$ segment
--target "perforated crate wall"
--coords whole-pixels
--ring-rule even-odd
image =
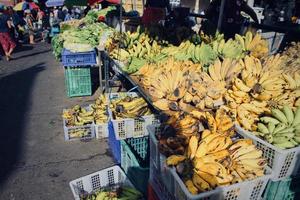
[[[119,166],[112,166],[114,167],[107,168],[102,170],[83,177],[74,180],[69,183],[72,192],[75,199],[76,200],[80,200],[80,195],[83,194],[94,192],[101,189],[101,188],[109,186],[112,186],[116,184],[121,184],[121,183],[128,186],[133,187],[132,183],[128,179],[125,174]]]
[[[92,88],[91,73],[91,68],[81,67],[65,67],[65,82],[66,92],[68,97],[91,96],[92,92]]]
[[[63,120],[63,125],[65,141],[83,140],[90,140],[96,137],[95,136],[94,128],[93,124],[88,125],[80,126],[67,127],[66,124],[66,120]],[[71,134],[74,131],[84,131],[87,133],[84,136],[80,137],[72,137]]]
[[[155,135],[160,130],[155,126],[149,126],[148,128],[150,135],[150,181],[152,181],[155,176],[160,176],[161,182],[170,194],[174,195],[175,199],[186,200],[243,200],[247,199],[252,200],[260,200],[267,183],[271,176],[271,169],[266,169],[266,175],[255,179],[250,181],[246,181],[228,186],[220,187],[214,190],[198,194],[199,195],[193,195],[189,192],[174,168],[170,168],[166,166],[165,161],[166,158],[159,152],[158,143]]]
[[[112,112],[110,110],[110,116],[113,126],[113,127],[116,137],[117,140],[120,140],[128,138],[134,138],[143,137],[149,135],[149,133],[147,129],[147,126],[155,124],[159,124],[159,120],[153,115],[140,116],[142,117],[136,119],[130,118],[115,120],[113,120]],[[124,96],[136,97],[139,95],[138,94],[134,92],[130,92],[128,93],[113,93],[109,94],[108,98],[111,100],[126,97]]]
[[[94,124],[95,134],[97,139],[108,138],[108,123],[105,123],[101,124]]]
[[[299,166],[299,160],[298,158],[300,154],[300,146],[294,148],[288,149],[281,149],[274,146],[259,138],[237,125],[236,126],[236,131],[241,135],[246,138],[248,138],[252,139],[258,148],[259,149],[263,151],[263,157],[267,159],[268,163],[268,164],[271,168],[273,172],[273,175],[272,180],[274,181],[281,180],[291,175],[293,175],[297,173]]]
[[[97,55],[95,50],[86,52],[82,52],[74,53],[68,50],[64,49],[63,48],[62,55],[62,62],[63,66],[92,66],[97,64],[97,60],[96,57]]]

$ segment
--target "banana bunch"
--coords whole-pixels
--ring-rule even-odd
[[[223,38],[220,42],[216,41],[212,43],[213,49],[214,51],[218,52],[218,55],[222,58],[228,58],[235,59],[239,59],[244,57],[244,54],[242,45],[237,41],[236,40],[230,39],[227,41],[226,42]]]
[[[230,147],[228,151],[230,152],[229,154],[232,162],[229,168],[233,177],[233,181],[234,183],[253,179],[257,177],[263,176],[264,174],[265,167],[267,163],[265,159],[262,156],[263,152],[262,151],[257,149],[255,145],[253,143],[251,139],[242,139],[234,142]]]
[[[106,99],[105,95],[100,95],[96,100],[94,104],[91,104],[91,108],[93,112],[93,115],[95,124],[102,124],[107,122],[108,120],[108,116],[106,110],[108,109],[106,109],[108,105],[107,99]]]
[[[66,126],[82,126],[84,125],[93,123],[94,118],[93,115],[93,110],[89,111],[88,111],[84,108],[83,108],[78,105],[77,105],[70,109],[65,109],[63,112],[63,116],[62,114],[63,120],[64,118],[66,122]]]
[[[253,38],[253,36],[252,32],[247,32],[245,36],[243,36],[236,34],[235,36],[235,40],[239,42],[244,52],[249,52],[251,56],[255,57],[256,58],[262,58],[268,55],[269,51],[268,47],[268,43],[267,41],[262,39],[260,34],[256,34]]]
[[[96,193],[85,195],[83,195],[79,198],[82,200],[120,200],[127,199],[134,200],[138,200],[142,199],[143,195],[140,192],[133,188],[126,186],[121,186],[117,188],[108,189],[104,189],[100,191],[94,192]]]
[[[237,107],[236,111],[237,115],[236,121],[246,129],[249,130],[256,130],[257,128],[256,123],[259,119],[259,115],[263,114],[264,113],[269,113],[270,111],[267,106],[267,102],[265,101],[261,102],[254,100],[247,103],[243,103]]]
[[[271,100],[269,104],[273,106],[271,107],[276,107],[281,108],[285,105],[287,105],[291,107],[291,108],[295,108],[299,106],[300,106],[300,89],[295,89],[297,90],[285,90],[284,93],[272,99]]]
[[[259,123],[257,123],[257,131],[252,133],[262,138],[275,146],[283,149],[297,147],[300,143],[300,107],[298,107],[294,113],[290,107],[286,105],[281,109],[272,109],[271,116],[264,116],[259,118]]]
[[[214,133],[207,129],[202,132],[201,137],[198,135],[191,136],[189,140],[185,155],[171,155],[166,160],[166,164],[169,166],[176,166],[178,172],[181,176],[188,190],[195,195],[199,193],[211,190],[219,186],[229,185],[246,180],[250,180],[264,175],[264,168],[266,164],[266,160],[262,158],[262,151],[258,150],[252,142],[251,140],[245,139],[238,140],[234,142],[227,133]],[[183,166],[184,170],[180,170]],[[186,171],[189,173],[181,173]]]
[[[246,56],[243,62],[241,60],[240,63],[243,64],[243,69],[241,74],[241,78],[235,78],[233,86],[233,91],[242,91],[244,95],[246,93],[250,93],[252,97],[258,100],[262,101],[266,101],[283,93],[284,87],[286,83],[281,76],[283,71],[278,68],[280,68],[281,58],[279,55],[277,55],[268,58],[262,65],[261,61],[255,58],[250,56]]]
[[[79,128],[74,129],[70,129],[68,132],[70,138],[81,138],[89,135],[90,133],[91,135],[90,129],[84,128]]]
[[[218,55],[213,50],[211,46],[203,42],[200,44],[196,45],[190,42],[191,41],[186,41],[181,43],[178,47],[174,46],[164,48],[161,53],[163,53],[170,56],[174,56],[176,60],[184,61],[191,60],[195,63],[200,63],[204,65],[206,65],[212,63],[216,60]]]
[[[137,97],[131,98],[133,97],[126,96],[126,97],[114,100],[112,100],[110,109],[111,108],[114,119],[118,119],[133,118],[139,117],[152,114],[151,113],[151,111],[150,111],[146,102],[142,97]]]
[[[283,61],[282,68],[286,73],[291,74],[295,73],[295,71],[298,71],[299,74],[300,66],[300,58],[298,54],[299,54],[300,48],[300,42],[296,43],[297,42],[292,42],[290,47],[286,48],[282,53],[284,62]]]

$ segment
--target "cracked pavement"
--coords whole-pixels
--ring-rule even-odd
[[[108,145],[106,140],[94,140],[87,142],[73,141],[75,142],[65,142],[61,116],[63,108],[66,108],[76,104],[83,105],[87,105],[93,101],[98,95],[98,90],[92,97],[67,98],[64,88],[64,71],[61,64],[54,60],[49,44],[41,43],[32,46],[24,46],[21,51],[17,52],[13,55],[15,59],[9,63],[0,59],[0,166],[0,199],[11,200],[33,200],[62,199],[67,200],[73,198],[69,185],[70,181],[83,176],[113,165],[114,164],[108,149]]]

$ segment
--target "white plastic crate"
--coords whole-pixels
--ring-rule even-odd
[[[159,126],[157,125],[153,125],[147,127],[149,133],[150,141],[150,166],[151,164],[150,168],[150,180],[152,175],[153,177],[153,168],[155,169],[155,173],[154,176],[159,176],[161,180],[161,181],[169,191],[172,191],[172,176],[169,170],[168,171],[169,167],[166,164],[166,157],[162,154],[160,153],[158,145],[158,140],[157,140],[155,135],[159,132]]]
[[[150,125],[158,124],[159,122],[155,117],[155,115],[147,115],[136,119],[130,118],[115,120],[110,116],[113,126],[115,134],[117,140],[120,140],[128,138],[136,138],[145,136],[149,135],[149,133],[146,127]],[[115,99],[126,96],[127,95],[131,97],[137,97],[138,95],[139,94],[132,92],[128,92],[130,93],[113,93],[109,94],[109,98],[110,100]],[[109,115],[112,115],[111,111]]]
[[[125,174],[120,167],[118,165],[108,168],[102,170],[83,177],[74,180],[69,183],[72,193],[75,199],[76,200],[80,200],[80,195],[97,191],[105,187],[111,186],[119,184],[123,184],[127,186],[133,187],[132,183],[128,179]]]
[[[172,191],[176,199],[185,200],[259,200],[262,198],[262,194],[268,182],[271,177],[271,170],[269,169],[266,170],[266,175],[257,178],[253,180],[243,182],[234,184],[227,186],[218,187],[213,190],[206,192],[201,193],[197,195],[192,195],[188,190],[183,182],[176,172],[175,168],[171,168],[171,173],[174,179],[174,191]]]
[[[208,192],[201,193],[197,195],[193,195],[189,192],[179,176],[174,169],[167,167],[165,163],[166,157],[162,155],[159,151],[158,144],[155,134],[160,130],[154,126],[148,126],[150,134],[150,182],[154,182],[153,187],[162,191],[165,187],[168,191],[168,193],[173,195],[167,195],[168,199],[174,198],[180,200],[222,200],[249,200],[258,200],[260,199],[268,181],[271,177],[271,169],[267,168],[266,171],[266,175],[255,179],[250,181],[246,181],[228,186],[220,187]]]
[[[108,123],[105,123],[101,124],[94,124],[95,135],[97,139],[108,138]]]
[[[284,33],[272,32],[263,32],[265,33],[261,33],[262,38],[266,40],[267,40],[269,47],[269,54],[271,55],[277,53],[278,49],[279,49],[285,35]]]
[[[154,191],[159,199],[160,200],[175,200],[174,196],[172,196],[168,189],[162,180],[162,177],[159,172],[158,168],[155,167],[153,162],[150,158],[150,171],[149,182],[151,185]]]
[[[65,141],[82,140],[89,140],[95,138],[95,135],[94,126],[95,125],[91,124],[80,126],[67,126],[67,122],[64,118],[63,120],[63,125]],[[80,137],[72,137],[72,132],[76,131],[80,131],[81,130],[86,132],[84,136]],[[85,107],[85,109],[89,110],[89,107]]]
[[[272,179],[273,181],[277,181],[285,178],[289,176],[297,173],[299,162],[300,150],[300,146],[295,148],[287,149],[286,150],[278,148],[259,138],[237,125],[236,126],[236,131],[243,137],[252,139],[256,145],[258,149],[262,150],[264,158],[266,158],[268,162],[268,164],[271,168],[273,172],[273,176]]]

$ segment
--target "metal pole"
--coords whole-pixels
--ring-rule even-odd
[[[120,31],[122,34],[122,8],[123,4],[122,0],[120,0]]]
[[[221,29],[223,16],[225,4],[226,2],[226,0],[222,0],[220,10],[218,21],[217,30],[220,31]]]

